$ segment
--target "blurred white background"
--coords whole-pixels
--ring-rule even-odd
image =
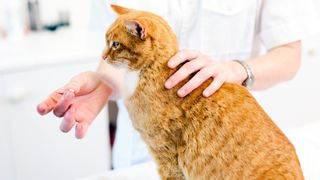
[[[41,117],[36,113],[35,107],[48,93],[67,82],[72,76],[82,71],[92,70],[96,68],[100,55],[100,51],[87,48],[88,25],[91,1],[85,0],[29,0],[34,5],[38,2],[38,6],[33,6],[33,27],[39,30],[31,31],[27,0],[0,0],[0,179],[7,180],[15,180],[72,179],[86,176],[108,170],[110,166],[110,155],[107,111],[102,112],[90,129],[86,138],[80,141],[75,139],[72,133],[66,135],[59,131],[59,120],[53,116]],[[320,84],[319,80],[320,74],[320,35],[316,35],[303,41],[303,59],[301,68],[295,79],[259,93],[259,101],[265,109],[276,122],[288,135],[296,147],[307,179],[320,179],[320,165],[314,164],[320,161],[320,112],[319,108],[320,96]],[[319,12],[320,4],[316,4]]]
[[[82,140],[78,140],[74,137],[74,133],[64,134],[59,131],[60,120],[51,115],[42,117],[36,113],[36,105],[51,92],[64,84],[74,75],[86,70],[95,70],[99,61],[100,52],[89,48],[87,44],[89,15],[91,8],[91,1],[85,0],[57,0],[53,1],[47,0],[0,0],[0,180],[67,180],[86,176],[110,169],[110,154],[107,112],[103,111],[97,118],[86,137]],[[29,14],[33,16],[32,22],[34,27],[31,26]],[[28,13],[28,2],[33,11]],[[30,28],[35,28],[34,32]]]

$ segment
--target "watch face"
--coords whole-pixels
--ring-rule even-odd
[[[243,84],[246,88],[251,89],[254,81],[252,73],[250,76],[249,74],[249,77],[245,80]]]
[[[250,68],[246,62],[238,60],[233,60],[241,64],[245,70],[247,74],[247,79],[243,81],[245,82],[242,83],[242,85],[249,89],[251,89],[254,81],[254,76]]]
[[[249,90],[250,89],[252,88],[252,81],[248,79],[248,83],[247,81],[246,86]]]

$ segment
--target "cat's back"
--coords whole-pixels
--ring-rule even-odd
[[[181,161],[185,170],[184,172],[189,172],[190,179],[257,179],[303,179],[300,165],[293,146],[287,138],[268,116],[248,91],[241,85],[225,83],[216,93],[209,98],[205,98],[200,95],[207,84],[205,84],[185,99],[181,107],[184,112],[187,124],[182,136],[184,146],[179,149]]]

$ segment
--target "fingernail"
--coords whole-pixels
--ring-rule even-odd
[[[60,126],[60,130],[65,133],[67,133],[68,132],[66,128],[66,124],[67,125],[65,121],[63,121]]]
[[[186,92],[185,90],[180,90],[179,89],[178,94],[180,97],[184,97]]]
[[[45,109],[39,109],[40,114],[43,115],[47,112],[46,111]]]
[[[173,81],[170,80],[166,81],[165,86],[168,90],[169,89],[172,87],[172,82]]]
[[[174,65],[174,62],[170,61],[169,60],[168,65],[171,69]]]
[[[42,115],[44,115],[46,112],[46,107],[45,109],[44,105],[38,105],[37,108],[38,112]]]
[[[77,139],[82,139],[83,137],[82,132],[81,132],[83,128],[81,124],[78,123],[76,127],[76,134],[75,134]]]
[[[210,91],[204,91],[203,94],[206,98],[207,97],[210,95],[209,92]]]

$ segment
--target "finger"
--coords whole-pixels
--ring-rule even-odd
[[[81,139],[84,137],[87,131],[87,130],[91,123],[95,118],[96,113],[92,114],[94,115],[89,115],[87,111],[86,113],[86,110],[79,112],[76,115],[76,122],[77,122],[75,130],[75,134],[76,138]]]
[[[177,93],[179,97],[185,97],[187,95],[202,84],[203,82],[212,77],[214,72],[210,71],[212,69],[210,68],[205,68],[201,70],[194,76],[194,77],[181,88],[179,89]]]
[[[204,67],[207,62],[206,60],[201,60],[198,58],[185,64],[176,72],[166,81],[165,86],[168,90],[169,89],[173,87],[186,78],[191,74],[195,72]]]
[[[57,104],[54,109],[53,113],[58,117],[62,117],[69,108],[74,97],[75,97],[75,93],[71,90],[68,91],[63,95],[61,99]]]
[[[90,125],[86,122],[81,122],[77,124],[76,127],[75,134],[76,138],[81,139],[85,136],[86,133],[89,126]]]
[[[75,116],[75,109],[74,107],[70,107],[70,108],[66,113],[63,120],[62,121],[62,122],[60,126],[60,130],[63,132],[69,132],[75,124],[76,123]]]
[[[212,95],[214,93],[222,86],[225,81],[224,75],[216,75],[218,76],[214,77],[214,81],[204,90],[203,95],[203,96],[208,97]]]
[[[170,68],[174,68],[180,64],[188,60],[189,60],[189,61],[198,57],[200,53],[198,51],[192,50],[182,50],[177,53],[169,60],[168,65]]]
[[[56,105],[62,96],[62,94],[55,92],[51,94],[47,99],[42,102],[37,106],[37,110],[40,115],[44,115],[50,112]]]
[[[72,79],[68,84],[52,93],[47,99],[42,102],[37,106],[37,110],[40,115],[44,115],[52,111],[57,104],[60,100],[63,95],[64,94],[69,91],[73,91],[77,95],[80,90],[80,84],[76,79]]]

